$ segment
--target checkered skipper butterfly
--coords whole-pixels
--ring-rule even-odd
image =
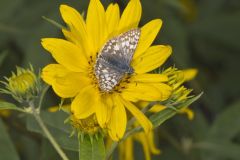
[[[140,29],[133,29],[131,30],[121,34],[118,36],[113,38],[106,42],[99,54],[96,61],[95,70],[95,75],[98,81],[101,91],[108,92],[112,91],[112,90],[121,80],[126,74],[132,74],[134,71],[130,64],[134,53],[136,49],[140,36]]]

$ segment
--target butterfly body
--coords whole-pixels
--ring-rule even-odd
[[[96,62],[95,69],[95,74],[98,81],[100,90],[104,92],[109,92],[113,90],[113,89],[121,80],[126,74],[132,74],[134,71],[130,64],[132,60],[133,55],[137,46],[140,36],[140,29],[133,29],[131,30],[111,39],[108,41],[106,43],[99,54]]]
[[[130,64],[126,63],[120,63],[122,62],[116,59],[106,59],[100,56],[103,64],[104,62],[106,66],[107,65],[108,65],[113,69],[119,72],[120,73],[127,73],[132,74],[134,72],[133,69]]]

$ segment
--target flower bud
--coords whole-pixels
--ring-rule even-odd
[[[173,89],[173,93],[171,97],[171,100],[175,102],[182,102],[188,98],[189,98],[189,95],[192,91],[192,89],[188,89],[186,88],[182,85],[186,80],[185,74],[184,71],[178,69],[173,67],[171,67],[163,71],[163,75],[164,74],[169,77],[168,85],[170,85]]]
[[[1,82],[5,85],[5,89],[1,89],[0,91],[3,93],[9,94],[13,96],[17,101],[21,102],[28,101],[35,97],[36,97],[39,92],[39,81],[37,77],[34,73],[32,66],[31,65],[29,69],[25,69],[20,67],[17,67],[17,69],[16,73],[12,72],[12,74],[10,78],[5,77],[6,81],[7,82]]]

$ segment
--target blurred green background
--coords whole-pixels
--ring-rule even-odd
[[[191,122],[184,116],[180,115],[176,116],[162,125],[156,132],[156,145],[162,150],[162,154],[158,156],[154,156],[153,160],[161,159],[164,160],[240,160],[240,69],[239,65],[240,61],[240,0],[142,0],[143,12],[142,18],[140,26],[155,18],[161,18],[164,22],[160,33],[154,43],[161,44],[170,44],[173,48],[173,53],[168,64],[174,64],[178,69],[197,68],[199,72],[195,80],[187,84],[190,87],[194,88],[194,93],[197,94],[204,90],[204,94],[199,101],[195,102],[191,107],[195,113],[195,119]],[[41,16],[45,16],[63,24],[59,11],[59,5],[65,3],[77,9],[82,12],[87,10],[88,0],[0,0],[0,77],[2,81],[3,76],[10,76],[11,71],[15,70],[15,65],[27,67],[31,62],[36,71],[45,65],[53,61],[50,55],[44,51],[40,44],[40,39],[44,37],[62,37],[61,31],[54,26],[43,20]],[[25,124],[26,119],[14,112],[8,117],[3,116],[0,122],[0,160],[34,160],[38,159],[42,160],[59,159],[49,143],[39,135],[27,131]],[[49,92],[45,106],[56,105],[59,100]],[[135,154],[136,160],[143,159],[141,145],[136,143]],[[122,10],[126,5],[128,0],[116,0]],[[102,0],[105,6],[114,0]],[[11,100],[11,99],[0,94],[0,99],[4,99]],[[70,151],[68,152],[74,157],[75,153]]]

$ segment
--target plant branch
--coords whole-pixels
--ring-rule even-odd
[[[46,86],[44,86],[44,87],[41,94],[39,99],[38,110],[40,111],[42,105],[43,99],[46,93],[50,86],[48,85]]]
[[[52,135],[44,123],[39,114],[38,109],[35,109],[34,106],[33,102],[31,102],[29,103],[32,110],[32,114],[36,120],[40,127],[43,131],[45,135],[48,139],[54,148],[61,157],[64,160],[69,160],[69,159],[61,148]]]
[[[79,160],[81,160],[81,151],[80,153],[81,145],[81,138],[79,133],[78,136],[78,140],[79,148],[78,152]]]

